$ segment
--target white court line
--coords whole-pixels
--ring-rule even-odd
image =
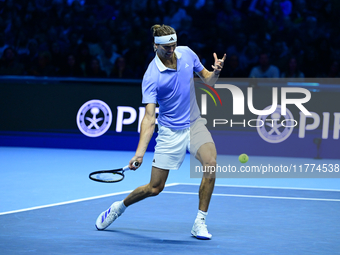
[[[339,190],[335,189],[317,189],[307,188],[289,187],[282,187],[264,186],[256,186],[238,185],[219,184],[215,184],[215,188],[216,186],[225,187],[233,187],[246,188],[250,188],[269,189],[282,189],[293,190],[297,190],[316,191],[325,191],[336,192],[340,192],[340,188]],[[178,183],[178,185],[192,185],[197,186],[201,184],[197,183]]]
[[[233,197],[255,198],[276,199],[297,200],[301,200],[320,201],[325,201],[340,202],[340,199],[330,199],[316,198],[312,198],[294,197],[285,197],[269,196],[265,196],[247,195],[229,194],[213,194],[215,193],[211,194],[214,196]],[[174,194],[195,195],[198,195],[198,193],[192,192],[182,192],[168,191],[164,191],[161,193]]]
[[[129,193],[133,190],[129,191],[127,191],[114,193],[103,195],[86,198],[73,200],[64,202],[56,203],[51,204],[47,205],[33,207],[17,210],[9,211],[0,213],[0,215],[4,215],[9,214],[21,212],[28,211],[45,208],[52,207],[56,206],[69,204],[79,202],[97,199],[106,197],[118,195],[123,194]]]
[[[134,190],[128,190],[130,191],[126,191],[114,193],[103,195],[86,198],[73,200],[64,202],[56,203],[51,204],[47,205],[33,207],[22,209],[4,212],[0,213],[0,217],[2,215],[17,213],[20,212],[29,211],[33,210],[40,209],[57,206],[80,202],[86,201],[103,198],[113,196],[124,194],[126,194],[131,192]],[[174,186],[176,185],[180,185],[177,183],[171,183],[173,184],[168,184],[164,186],[166,187]]]
[[[0,213],[0,217],[2,215],[11,214],[15,213],[40,209],[57,206],[86,201],[103,198],[113,196],[130,193],[133,190],[128,190],[130,191],[126,191],[97,196],[87,198],[79,199],[63,202],[46,205],[27,208],[23,209],[4,212]],[[245,195],[229,194],[213,194],[213,196],[239,197],[257,198],[282,199],[302,200],[323,201],[331,201],[340,202],[340,199],[330,199],[312,198],[290,197],[263,196]],[[283,189],[292,189],[301,190],[300,188],[283,188],[255,186],[245,186],[216,184],[215,186],[228,187],[256,188],[260,188]],[[164,191],[161,193],[178,194],[183,194],[198,195],[198,193],[192,192],[180,192],[168,191]],[[170,184],[166,184],[165,187],[169,187],[179,185],[193,185],[197,186],[201,184],[189,183],[172,183]],[[302,190],[321,191],[340,191],[338,190],[333,190],[311,189],[302,189]]]

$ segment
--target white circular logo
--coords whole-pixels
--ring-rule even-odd
[[[292,133],[293,129],[296,124],[292,114],[287,108],[286,111],[286,115],[281,115],[281,107],[279,104],[276,109],[272,114],[268,115],[262,115],[258,116],[257,121],[263,123],[263,125],[257,127],[257,131],[261,137],[261,138],[270,143],[279,143],[287,139]],[[264,110],[270,109],[272,107],[268,105]]]
[[[85,135],[91,137],[98,137],[102,135],[110,128],[112,121],[112,114],[111,110],[108,105],[104,102],[100,100],[90,100],[82,105],[77,114],[77,118],[76,119],[79,130]]]

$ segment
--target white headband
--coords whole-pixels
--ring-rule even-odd
[[[155,36],[154,39],[154,43],[157,44],[168,44],[173,42],[177,42],[177,38],[176,34],[169,34],[171,35],[159,36]]]

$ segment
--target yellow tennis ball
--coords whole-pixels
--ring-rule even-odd
[[[249,158],[247,154],[241,154],[239,157],[239,161],[242,163],[246,163],[247,162]]]

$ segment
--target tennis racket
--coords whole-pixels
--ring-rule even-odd
[[[128,165],[122,168],[109,170],[103,170],[97,171],[90,173],[89,178],[94,181],[107,183],[111,183],[118,182],[123,180],[125,176],[124,173],[126,171],[131,170]],[[133,166],[137,167],[139,166],[139,162],[135,161],[133,164]]]

